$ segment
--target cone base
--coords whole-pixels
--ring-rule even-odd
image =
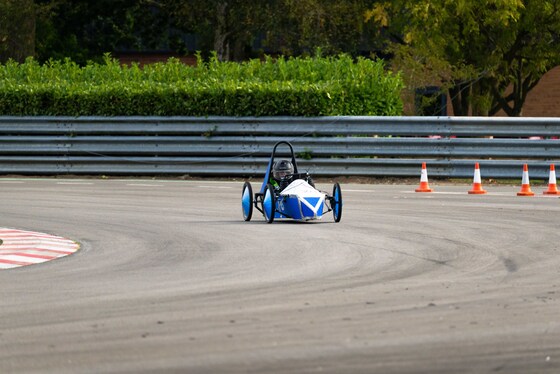
[[[557,187],[556,183],[549,183],[548,185],[548,189],[544,191],[543,190],[543,194],[548,195],[560,195],[560,192]]]
[[[468,194],[485,194],[488,192],[485,190],[472,190],[468,191]]]
[[[427,181],[423,181],[421,180],[420,184],[416,190],[415,188],[415,192],[433,192],[433,189],[431,189],[428,182]]]
[[[533,192],[529,191],[525,192],[519,192],[518,191],[517,196],[534,196],[535,194]]]
[[[429,189],[416,189],[415,192],[433,192],[433,189],[427,188]]]

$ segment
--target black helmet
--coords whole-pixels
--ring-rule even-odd
[[[285,177],[294,173],[294,168],[291,162],[287,160],[281,160],[276,162],[275,161],[273,168],[273,178],[277,180],[280,180]]]

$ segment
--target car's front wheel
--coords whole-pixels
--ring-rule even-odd
[[[269,183],[266,187],[263,198],[263,212],[265,219],[268,223],[272,223],[275,217],[275,210],[276,204],[273,186]]]

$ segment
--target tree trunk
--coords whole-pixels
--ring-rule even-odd
[[[488,116],[492,106],[492,98],[490,94],[489,82],[484,79],[480,79],[478,82],[474,82],[472,86],[471,110],[472,116]]]
[[[499,105],[495,113],[501,108],[509,117],[519,117],[523,115],[523,108],[528,94],[538,83],[543,75],[534,75],[530,74],[524,77],[523,74],[523,65],[521,61],[516,67],[514,72],[513,89],[511,93],[504,97],[503,94],[503,90],[495,86],[491,87],[494,99]]]
[[[216,11],[216,28],[214,34],[214,50],[216,51],[218,60],[221,61],[229,60],[229,55],[230,53],[229,48],[227,20],[227,9],[228,5],[227,2],[221,2],[217,4]]]
[[[468,83],[456,83],[456,85],[449,89],[449,92],[453,109],[454,116],[468,116],[470,107],[470,91],[471,89]]]

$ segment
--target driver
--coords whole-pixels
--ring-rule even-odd
[[[294,169],[293,165],[290,161],[286,160],[281,160],[274,163],[272,177],[270,181],[274,188],[278,189],[282,189],[286,187],[289,181],[289,177],[294,173]]]

